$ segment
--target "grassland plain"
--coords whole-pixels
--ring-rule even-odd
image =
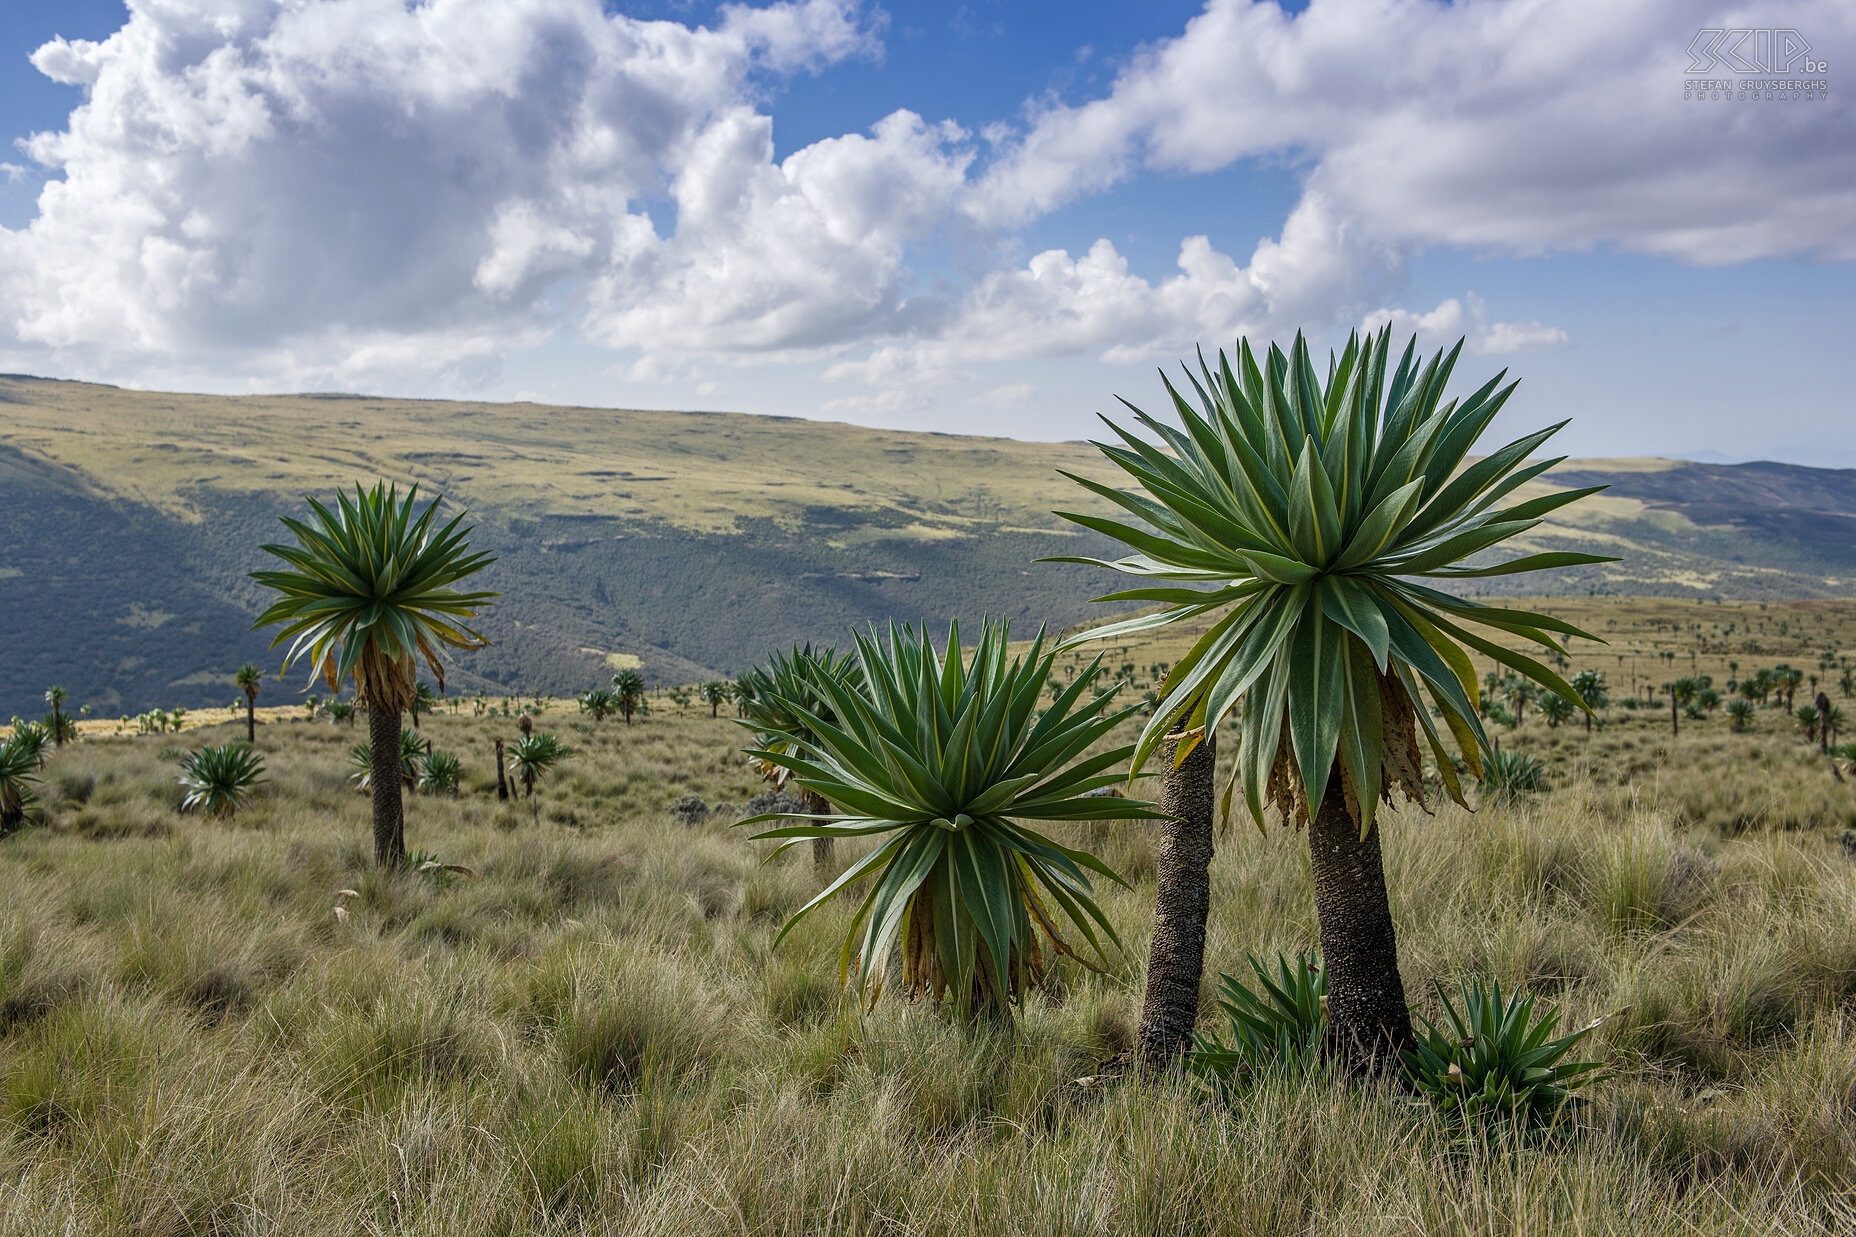
[[[827,1234],[1817,1233],[1856,1224],[1856,866],[1838,838],[1856,819],[1856,799],[1772,709],[1739,735],[1718,715],[1669,736],[1666,715],[1615,709],[1594,733],[1529,719],[1502,740],[1550,762],[1552,790],[1510,805],[1397,811],[1386,828],[1388,874],[1408,990],[1430,1011],[1432,983],[1476,976],[1549,994],[1575,1026],[1602,1018],[1592,1048],[1618,1070],[1569,1125],[1538,1145],[1459,1141],[1399,1095],[1332,1085],[1262,1086],[1221,1109],[1183,1085],[1075,1085],[1130,1042],[1154,893],[1153,827],[1081,824],[1069,832],[1129,877],[1103,900],[1126,945],[1098,975],[1066,963],[1051,988],[1030,998],[1015,1036],[970,1035],[929,1010],[887,998],[868,1014],[837,989],[836,936],[851,908],[835,905],[773,950],[778,924],[820,886],[807,855],[779,856],[727,826],[757,790],[736,726],[658,698],[638,724],[593,723],[561,704],[536,719],[579,750],[530,804],[497,802],[489,751],[514,721],[445,710],[425,720],[424,735],[465,759],[461,796],[409,799],[408,844],[474,874],[383,875],[370,869],[366,799],[347,784],[348,727],[270,715],[258,736],[272,776],[265,798],[226,822],[179,814],[178,750],[243,735],[234,718],[180,735],[88,735],[45,770],[45,820],[0,846],[0,1233]],[[1245,952],[1306,947],[1315,934],[1303,841],[1241,823],[1218,839],[1207,964],[1235,972]],[[707,822],[673,823],[665,804],[689,793],[719,808]],[[1773,622],[1799,632],[1798,607],[1772,607]],[[1165,650],[1130,647],[1144,666]]]
[[[501,556],[486,577],[507,598],[486,620],[495,647],[459,669],[466,689],[573,691],[618,658],[638,658],[651,682],[736,674],[776,647],[888,616],[940,624],[954,616],[1076,623],[1106,584],[1097,570],[1032,562],[1041,555],[1101,552],[1109,544],[1053,516],[1052,508],[1101,512],[1107,505],[1063,478],[1060,469],[1108,479],[1116,473],[1089,445],[911,433],[773,417],[324,396],[207,397],[0,377],[0,485],[9,503],[0,531],[0,623],[14,657],[0,685],[0,716],[25,711],[52,681],[109,713],[220,703],[238,663],[260,659],[266,638],[247,630],[260,601],[245,573],[261,565],[259,545],[280,535],[276,517],[356,480],[416,481],[472,510],[478,546]],[[1779,599],[1856,594],[1856,473],[1757,464],[1725,467],[1648,460],[1567,462],[1535,487],[1609,482],[1613,488],[1515,542],[1519,548],[1588,550],[1624,556],[1620,565],[1550,573],[1553,592]]]
[[[1590,668],[1604,674],[1613,697],[1660,695],[1661,686],[1679,677],[1709,675],[1725,697],[1729,680],[1783,664],[1806,674],[1796,699],[1800,704],[1821,687],[1835,684],[1845,668],[1856,666],[1856,600],[1830,599],[1790,602],[1705,600],[1595,596],[1498,598],[1488,602],[1545,612],[1592,633],[1599,641],[1571,638],[1557,659],[1564,674]],[[1154,637],[1097,647],[1111,668],[1124,668],[1137,691],[1154,687],[1157,668],[1177,662],[1204,628],[1185,625]],[[1513,638],[1496,641],[1512,648],[1551,658],[1536,645]],[[1492,660],[1472,650],[1468,653],[1479,675],[1497,668]]]

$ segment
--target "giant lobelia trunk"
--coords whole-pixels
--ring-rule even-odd
[[[815,870],[821,874],[828,872],[834,862],[834,838],[824,837],[812,839],[812,856]],[[815,817],[830,815],[831,808],[827,800],[816,792],[802,788],[799,792],[807,813]]]
[[[1138,1034],[1139,1060],[1143,1073],[1154,1074],[1173,1065],[1189,1045],[1199,1010],[1205,938],[1209,909],[1209,867],[1213,854],[1215,742],[1211,732],[1175,769],[1175,755],[1181,736],[1177,731],[1164,739],[1160,751],[1163,771],[1157,807],[1171,819],[1160,820],[1161,834],[1157,857],[1158,888],[1149,963]]]
[[[1340,772],[1334,771],[1308,831],[1320,944],[1327,970],[1330,1047],[1352,1073],[1373,1073],[1396,1064],[1398,1051],[1412,1047],[1413,1035],[1398,963],[1395,932],[1390,913],[1377,822],[1364,838],[1347,808]]]
[[[253,697],[247,694],[247,720],[248,744],[255,747],[255,701]]]
[[[376,863],[381,867],[396,868],[403,864],[406,855],[403,832],[403,802],[399,711],[371,701],[368,709],[370,736],[370,775]]]

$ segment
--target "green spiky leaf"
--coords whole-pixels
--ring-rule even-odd
[[[449,587],[494,561],[489,555],[468,553],[461,515],[434,529],[439,500],[416,513],[417,485],[402,500],[395,488],[379,482],[369,491],[356,484],[354,497],[338,492],[335,510],[311,498],[312,522],[282,519],[297,544],[262,546],[289,569],[252,572],[252,578],[281,594],[253,626],[280,626],[272,647],[289,642],[284,665],[303,660],[335,691],[352,679],[357,700],[399,710],[416,699],[416,659],[422,658],[443,688],[444,670],[438,656],[440,648],[476,649],[489,642],[465,623],[499,595],[491,592],[461,592]]]
[[[1041,634],[1021,657],[1008,655],[1008,627],[988,624],[971,656],[962,653],[958,626],[951,628],[943,656],[921,630],[904,626],[857,638],[856,670],[766,677],[758,685],[764,712],[741,723],[764,737],[773,710],[785,714],[784,742],[750,751],[838,809],[831,815],[774,814],[740,823],[791,822],[757,835],[791,844],[807,838],[873,837],[877,844],[788,922],[783,933],[849,886],[868,883],[841,951],[841,979],[851,975],[872,1002],[880,995],[884,961],[900,948],[909,995],[951,1000],[969,1017],[982,1007],[1005,1011],[1060,953],[1080,958],[1060,934],[1067,926],[1099,960],[1118,937],[1095,899],[1090,875],[1121,879],[1093,856],[1063,846],[1027,826],[1031,821],[1153,818],[1150,803],[1088,794],[1124,778],[1111,768],[1129,758],[1129,746],[1088,755],[1132,710],[1112,710],[1115,690],[1095,691],[1102,667],[1094,662],[1040,712],[1055,658]]]
[[[1532,554],[1492,564],[1466,561],[1533,527],[1540,517],[1591,490],[1501,504],[1551,464],[1525,461],[1559,426],[1531,434],[1465,466],[1474,444],[1515,389],[1499,375],[1460,402],[1443,398],[1462,345],[1427,362],[1409,344],[1393,366],[1389,328],[1351,340],[1323,378],[1299,334],[1288,354],[1272,345],[1261,365],[1242,339],[1235,366],[1223,353],[1188,378],[1202,405],[1196,410],[1168,384],[1184,432],[1133,409],[1158,444],[1110,423],[1120,442],[1096,446],[1136,483],[1131,491],[1082,482],[1136,518],[1135,524],[1093,515],[1065,517],[1121,542],[1134,553],[1115,561],[1087,560],[1134,576],[1200,587],[1129,590],[1120,598],[1160,602],[1158,612],[1117,621],[1070,639],[1072,646],[1224,613],[1180,660],[1136,746],[1135,767],[1142,766],[1172,726],[1215,727],[1247,697],[1232,777],[1245,779],[1246,799],[1260,826],[1267,797],[1300,822],[1338,774],[1362,833],[1371,828],[1377,801],[1396,784],[1415,794],[1425,749],[1442,743],[1424,700],[1427,696],[1473,772],[1489,745],[1475,707],[1476,687],[1466,645],[1584,707],[1583,699],[1545,665],[1465,629],[1475,624],[1554,648],[1548,632],[1597,639],[1549,616],[1487,605],[1439,592],[1424,579],[1504,574],[1613,561],[1570,551]]]

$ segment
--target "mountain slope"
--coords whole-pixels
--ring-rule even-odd
[[[30,654],[0,685],[0,713],[35,711],[44,684],[55,680],[110,714],[162,703],[217,704],[231,700],[229,673],[242,659],[277,665],[267,635],[245,631],[264,599],[244,574],[266,564],[259,546],[282,536],[278,515],[303,511],[302,495],[381,477],[441,493],[470,510],[475,544],[499,556],[483,578],[505,596],[483,625],[494,647],[459,659],[453,685],[574,691],[629,663],[668,683],[739,672],[777,646],[892,617],[943,624],[954,615],[1000,614],[1026,625],[1079,620],[1102,582],[1084,568],[1032,564],[1038,555],[1107,549],[1049,513],[1052,499],[1099,507],[1054,472],[1091,466],[1085,446],[888,432],[780,418],[306,396],[229,398],[130,392],[88,384],[0,378],[0,455],[12,517],[0,534],[0,622]]]
[[[1098,570],[1033,562],[1042,555],[1104,552],[1109,544],[1053,516],[1052,507],[1105,513],[1107,506],[1057,473],[1113,474],[1091,446],[878,430],[785,418],[325,396],[216,397],[125,391],[99,385],[0,377],[0,477],[7,503],[0,539],[0,624],[12,655],[0,684],[0,713],[39,711],[42,688],[55,680],[108,715],[174,703],[223,705],[233,698],[229,672],[244,659],[275,667],[267,636],[247,630],[263,599],[244,574],[265,563],[259,546],[282,535],[276,516],[303,510],[302,495],[380,477],[439,493],[471,510],[475,544],[500,556],[485,578],[506,596],[484,623],[495,647],[458,659],[451,685],[574,691],[637,659],[649,679],[676,682],[738,672],[783,643],[842,635],[862,622],[1004,615],[1024,627],[1077,623],[1111,584]],[[1614,489],[1526,535],[1530,545],[1619,554],[1622,563],[1503,583],[1536,592],[1808,598],[1856,593],[1855,473],[1758,465],[1718,466],[1656,461],[1569,461],[1535,486],[1611,483]]]

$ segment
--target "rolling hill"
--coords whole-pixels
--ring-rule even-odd
[[[495,647],[459,659],[450,686],[571,692],[633,663],[650,679],[675,682],[736,673],[784,643],[841,634],[864,621],[1000,614],[1023,626],[1076,623],[1107,584],[1100,571],[1033,562],[1044,554],[1101,552],[1108,544],[1050,514],[1107,507],[1057,473],[1111,474],[1089,445],[912,433],[786,418],[316,395],[225,397],[136,392],[91,384],[0,376],[0,631],[6,632],[0,714],[40,712],[43,687],[57,681],[107,716],[168,704],[226,704],[238,663],[278,664],[267,636],[248,630],[262,597],[244,574],[263,565],[262,542],[279,539],[278,515],[303,509],[302,495],[381,477],[439,492],[471,511],[476,543],[500,556],[485,576],[505,596],[483,625]],[[1856,473],[1779,465],[1570,460],[1535,485],[1614,487],[1526,535],[1528,545],[1616,554],[1622,562],[1527,580],[1527,591],[1766,599],[1856,594]]]

